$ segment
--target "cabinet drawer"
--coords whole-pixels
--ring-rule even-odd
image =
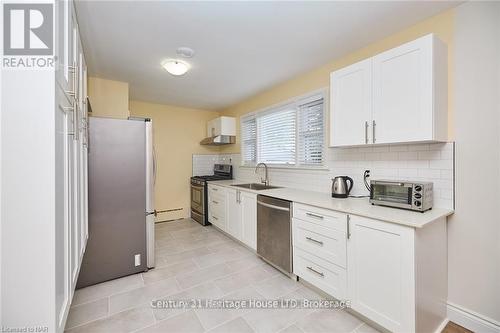
[[[347,214],[337,212],[329,210],[306,205],[295,203],[293,205],[293,217],[325,227],[334,229],[345,232],[347,223]]]
[[[209,184],[208,188],[208,192],[209,196],[213,194],[218,194],[223,196],[225,191],[225,188],[220,186],[215,185],[211,185]]]
[[[216,212],[214,212],[209,209],[208,216],[208,218],[209,222],[223,230],[225,230],[225,219],[224,215],[219,214]]]
[[[223,196],[216,194],[218,195],[209,195],[208,200],[208,207],[214,211],[219,211],[222,215],[225,209],[225,196]]]
[[[315,256],[294,247],[294,274],[329,294],[330,295],[340,300],[346,298],[347,280],[347,275],[345,269],[327,262]]]
[[[327,261],[342,267],[346,267],[346,232],[328,228],[318,225],[293,218],[293,244],[301,249],[317,256]]]

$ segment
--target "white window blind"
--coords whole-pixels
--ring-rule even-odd
[[[304,104],[298,106],[298,163],[302,165],[322,165],[323,161],[324,141],[324,126],[323,97],[321,99]]]
[[[296,111],[293,107],[271,112],[262,116],[257,118],[258,128],[257,134],[258,140],[258,162],[274,164],[295,164],[296,154]]]
[[[256,117],[250,117],[242,120],[241,125],[242,154],[242,158],[245,164],[254,163],[256,162],[257,154],[256,140],[257,138],[257,132]]]
[[[287,105],[274,108],[245,117],[241,118],[241,131],[242,161],[244,165],[254,165],[261,162],[269,164],[293,166],[321,166],[324,161],[324,101],[323,94],[316,93],[294,101]]]

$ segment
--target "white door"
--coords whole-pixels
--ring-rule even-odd
[[[331,98],[330,103],[331,107],[330,116],[330,146],[343,146],[360,145],[369,143],[369,127],[371,124],[372,102],[372,74],[371,59],[367,59],[331,73]]]
[[[241,239],[241,218],[240,191],[238,190],[230,189],[226,189],[226,230],[224,230],[237,239]]]
[[[240,192],[241,202],[241,208],[242,230],[242,242],[256,251],[257,245],[257,205],[256,194],[245,192]]]
[[[349,223],[348,258],[348,297],[351,301],[352,308],[370,319],[378,323],[393,332],[415,332],[415,291],[414,268],[414,233],[411,228],[361,217],[351,215]]]
[[[391,143],[419,141],[432,139],[433,129],[432,90],[433,92],[432,48],[433,38],[431,34],[385,52],[373,57],[373,120],[376,125],[373,129],[375,143]]]

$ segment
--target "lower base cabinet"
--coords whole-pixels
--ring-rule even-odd
[[[257,195],[253,193],[248,192],[240,191],[240,202],[241,212],[242,230],[241,241],[252,249],[256,250],[257,246]]]
[[[332,264],[331,255],[325,256],[323,249],[329,244],[323,240],[313,238],[310,244],[318,247],[318,251],[311,251],[310,247],[302,246],[299,239],[306,215],[317,219],[317,227],[307,227],[313,232],[315,228],[321,230],[321,225],[328,217],[324,210],[294,203],[294,221],[293,225],[294,243],[294,274],[337,299],[350,301],[353,310],[388,330],[394,332],[435,332],[446,317],[447,278],[446,218],[442,218],[418,229],[406,226],[353,215],[346,215],[345,249],[348,257],[344,268],[341,261]],[[341,253],[337,245],[336,252]]]
[[[350,236],[347,244],[348,262],[347,268],[348,280],[348,297],[351,301],[351,307],[356,311],[373,320],[382,326],[394,332],[415,332],[415,289],[414,285],[415,277],[414,252],[414,229],[406,227],[351,215],[350,220]]]
[[[233,189],[226,189],[226,217],[227,223],[225,231],[235,238],[240,240],[242,236],[242,211],[240,203],[240,191]]]
[[[257,239],[257,194],[238,190],[232,188],[209,184],[209,195],[208,200],[209,222],[238,240],[242,242],[249,247],[256,250]]]

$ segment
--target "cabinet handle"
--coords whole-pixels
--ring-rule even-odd
[[[306,237],[307,240],[311,241],[320,245],[323,246],[323,242],[312,238],[310,237]]]
[[[218,220],[218,218],[214,216],[212,216],[213,219]]]
[[[307,269],[318,275],[322,277],[324,277],[324,273],[320,272],[309,266],[307,266]]]
[[[372,127],[373,143],[377,142],[376,141],[376,124],[375,120],[372,120]]]
[[[216,201],[212,201],[212,203],[217,204],[219,203]]]
[[[350,230],[350,215],[347,215],[347,239],[350,239],[351,235]]]
[[[218,191],[218,189],[216,188],[212,188],[213,191]]]
[[[368,121],[365,121],[365,144],[368,144],[368,130],[369,124],[368,126]]]
[[[306,215],[312,217],[320,219],[324,219],[324,216],[319,215],[312,213],[307,212]]]

